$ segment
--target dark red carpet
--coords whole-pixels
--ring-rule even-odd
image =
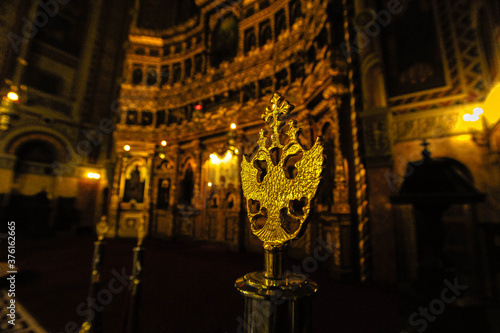
[[[140,317],[141,332],[224,333],[237,332],[238,318],[243,312],[244,306],[243,298],[234,287],[234,281],[245,273],[263,269],[262,255],[253,253],[239,254],[220,247],[208,245],[171,243],[159,240],[146,240],[145,245],[145,262]],[[44,328],[53,333],[66,332],[66,327],[71,328],[74,322],[79,326],[85,319],[81,311],[87,298],[91,269],[94,236],[66,236],[37,240],[17,239],[17,257],[20,268],[17,298],[40,323]],[[310,276],[319,284],[319,291],[313,302],[314,324],[315,332],[356,333],[383,333],[398,332],[399,322],[396,296],[363,287],[338,283],[329,276],[325,270],[319,269]],[[111,270],[131,272],[133,240],[113,240],[107,240],[104,262],[104,286],[112,276]],[[126,288],[113,296],[112,301],[104,309],[104,332],[119,332],[126,298]]]

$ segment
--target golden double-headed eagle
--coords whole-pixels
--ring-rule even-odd
[[[241,174],[243,193],[247,201],[247,210],[252,232],[266,245],[281,246],[301,236],[306,227],[305,222],[310,212],[311,202],[315,195],[320,181],[324,158],[322,142],[319,136],[312,148],[307,150],[302,146],[298,139],[300,131],[295,120],[286,121],[294,107],[279,94],[275,93],[270,101],[271,105],[261,117],[270,125],[272,132],[269,145],[266,131],[261,129],[258,142],[259,148],[255,156],[250,160],[243,158]]]

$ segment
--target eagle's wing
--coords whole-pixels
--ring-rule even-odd
[[[302,159],[295,164],[298,171],[297,176],[292,180],[295,183],[293,196],[291,199],[299,200],[304,197],[308,199],[309,202],[314,197],[321,178],[321,174],[323,167],[324,156],[323,153],[323,147],[318,137],[313,147],[309,150],[305,150]]]
[[[262,202],[265,198],[263,183],[259,183],[257,180],[257,176],[260,171],[252,165],[252,162],[249,162],[246,157],[243,157],[241,165],[241,177],[243,193],[246,199],[258,200]],[[271,162],[267,151],[262,147],[258,152],[256,156],[256,160],[265,160],[268,165]]]

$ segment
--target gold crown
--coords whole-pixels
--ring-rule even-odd
[[[301,145],[298,139],[300,131],[295,120],[289,120],[287,130],[285,121],[290,114],[294,107],[279,94],[275,93],[270,101],[271,105],[262,116],[272,129],[271,144],[267,146],[267,136],[265,131],[261,129],[258,141],[259,148],[255,156],[250,161],[243,157],[241,174],[243,193],[247,201],[247,211],[252,231],[265,245],[280,246],[289,242],[301,236],[306,227],[305,223],[310,211],[311,201],[314,197],[320,181],[324,158],[323,153],[323,147],[319,136],[312,148],[307,150]]]

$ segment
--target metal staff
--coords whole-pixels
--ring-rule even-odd
[[[124,323],[124,333],[139,333],[139,325],[138,314],[140,306],[140,295],[142,287],[143,252],[142,244],[146,233],[145,228],[145,219],[138,225],[138,240],[137,245],[133,250],[133,269],[128,291],[129,295],[129,302],[126,311],[126,315]]]
[[[102,216],[100,221],[96,226],[96,232],[99,239],[93,244],[95,245],[94,250],[90,288],[89,286],[88,309],[90,310],[85,322],[82,325],[79,332],[84,333],[88,332],[99,333],[102,331],[102,313],[99,311],[93,311],[96,305],[97,294],[101,288],[101,277],[104,248],[105,244],[103,240],[109,229],[106,216]]]

